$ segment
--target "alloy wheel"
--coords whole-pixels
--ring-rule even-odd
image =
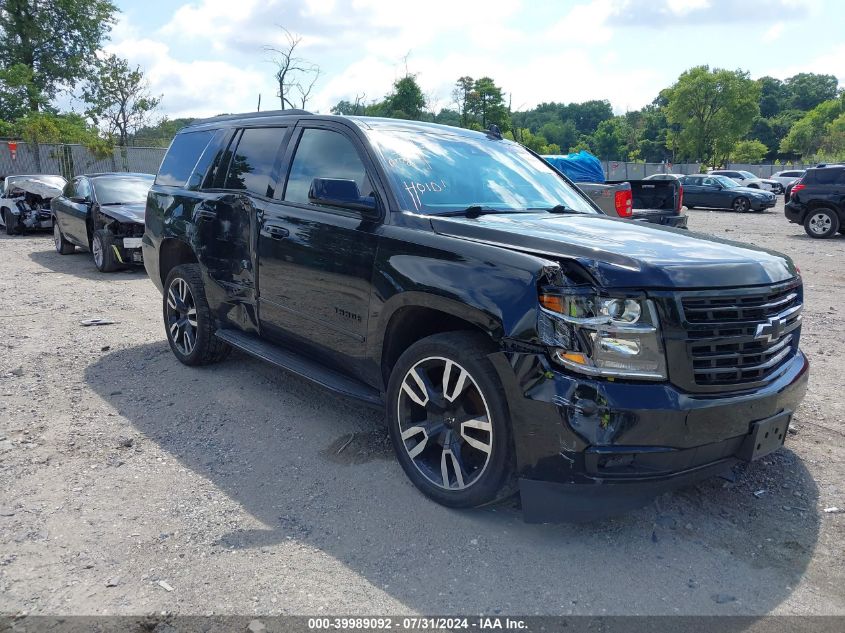
[[[745,212],[749,209],[750,205],[748,201],[744,198],[738,198],[734,203],[733,207],[735,211],[740,212]]]
[[[404,375],[397,402],[397,416],[402,443],[415,467],[431,483],[441,488],[454,491],[467,489],[479,480],[490,461],[493,444],[493,427],[488,405],[476,381],[467,370],[453,360],[441,357],[430,357],[419,361]]]
[[[99,236],[95,235],[92,240],[92,250],[93,258],[95,263],[98,268],[102,268],[104,259],[104,246]]]
[[[823,235],[831,231],[832,225],[832,220],[828,214],[824,213],[816,213],[809,218],[808,225],[812,232],[817,235]]]
[[[190,355],[196,343],[198,325],[196,304],[188,283],[180,277],[176,277],[171,283],[167,295],[167,318],[166,325],[172,341],[179,351],[186,356]]]

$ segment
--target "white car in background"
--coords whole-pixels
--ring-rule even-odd
[[[781,183],[785,187],[790,184],[803,177],[806,171],[802,169],[800,170],[789,170],[779,171],[773,174],[770,178],[771,180],[775,180]]]
[[[50,202],[53,197],[60,196],[67,182],[62,176],[41,174],[42,175],[16,175],[0,180],[0,224],[4,225],[7,235],[15,235],[27,229],[52,229],[52,218]]]
[[[778,181],[770,179],[763,179],[756,176],[750,172],[742,170],[712,170],[707,173],[715,175],[721,175],[732,179],[742,186],[752,188],[763,189],[776,194],[781,194],[784,190],[784,185]]]

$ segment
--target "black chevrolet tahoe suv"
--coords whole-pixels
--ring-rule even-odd
[[[585,519],[631,508],[668,489],[725,471],[741,460],[752,460],[779,448],[808,382],[808,361],[798,348],[803,294],[799,272],[787,256],[746,245],[606,216],[568,180],[532,152],[498,134],[399,120],[311,115],[298,110],[219,117],[195,123],[175,136],[147,199],[142,260],[161,293],[165,332],[174,355],[187,366],[221,361],[235,347],[341,394],[384,409],[398,460],[410,480],[426,495],[445,506],[464,508],[492,503],[519,492],[526,521]]]

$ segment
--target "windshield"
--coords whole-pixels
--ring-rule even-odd
[[[715,175],[714,174],[713,178],[723,186],[723,188],[731,189],[739,186],[736,181],[732,180],[732,179],[725,176]]]
[[[751,172],[745,171],[741,171],[737,172],[739,173],[746,179],[756,179],[757,177],[753,174]]]
[[[122,177],[98,178],[92,180],[97,200],[100,204],[122,204],[146,201],[147,194],[153,183],[154,176],[134,177],[128,178]]]
[[[475,137],[402,130],[369,130],[368,136],[381,155],[384,166],[391,178],[403,209],[433,215],[461,211],[477,206],[487,210],[505,212],[555,208],[559,205],[578,212],[597,213],[595,209],[585,200],[548,165],[514,142],[481,136]]]

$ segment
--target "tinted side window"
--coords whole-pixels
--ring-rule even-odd
[[[200,156],[214,135],[214,131],[201,131],[178,134],[174,139],[160,167],[155,183],[160,185],[173,186],[184,186],[191,175]]]
[[[346,137],[335,131],[320,129],[305,129],[302,134],[292,163],[284,196],[284,200],[293,202],[308,203],[308,194],[313,178],[328,178],[354,180],[362,196],[373,196],[372,188],[363,163],[353,143]]]
[[[231,134],[231,130],[220,129],[214,134],[213,138],[206,147],[193,170],[186,187],[191,190],[195,190],[206,180],[213,176],[214,171],[218,164],[219,158],[223,150],[220,144]]]
[[[836,183],[843,172],[838,169],[818,169],[820,170],[807,171],[808,175],[813,173],[813,182],[820,185],[828,185]]]
[[[684,183],[690,185],[696,186],[700,186],[702,183],[702,179],[699,177],[687,177],[684,179]]]
[[[263,196],[273,197],[275,189],[276,178],[272,172],[286,131],[284,127],[268,127],[266,128],[248,128],[243,131],[230,164],[225,182],[223,186],[227,189],[245,190]]]

